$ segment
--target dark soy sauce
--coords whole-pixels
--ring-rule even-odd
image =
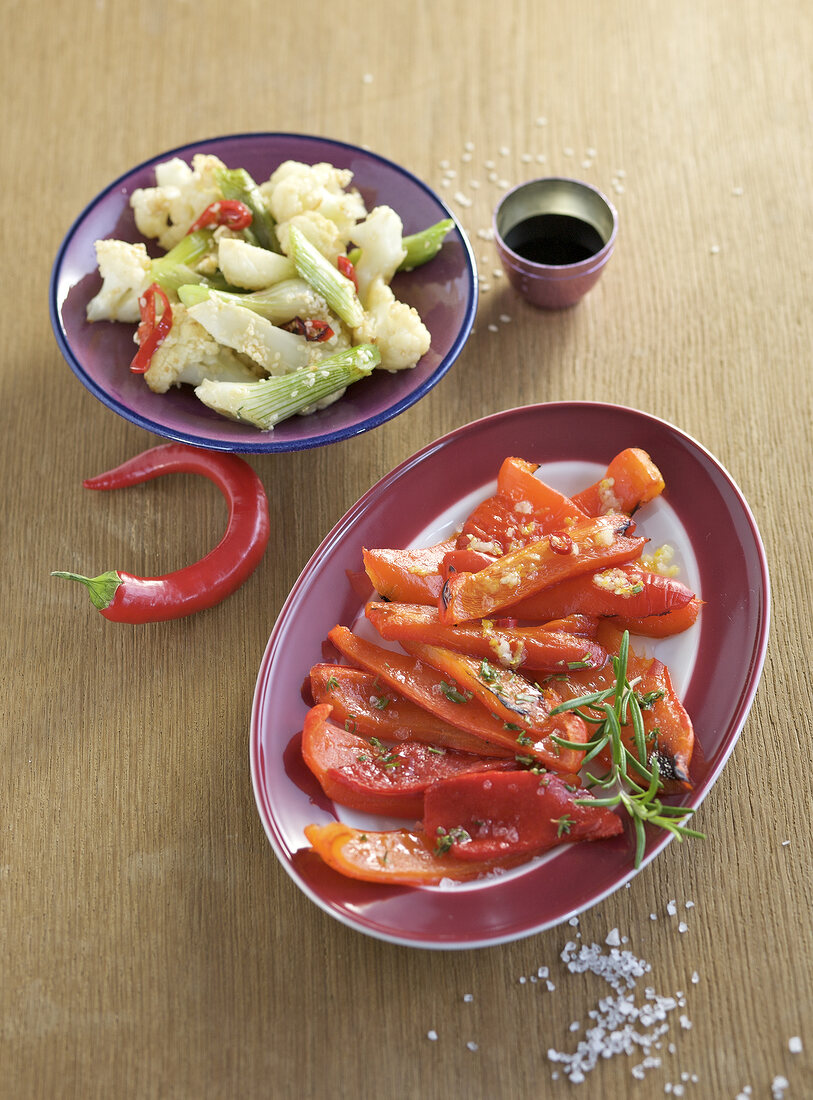
[[[504,238],[506,244],[514,253],[531,262],[557,266],[579,263],[598,253],[603,247],[605,242],[594,226],[574,216],[561,214],[539,214],[525,219],[510,229]]]

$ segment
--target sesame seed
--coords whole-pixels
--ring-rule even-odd
[[[485,168],[490,170],[495,168],[495,162],[492,160],[488,160],[483,163]]]
[[[586,158],[581,162],[581,166],[586,169],[592,168],[592,159]]]
[[[444,159],[439,162],[439,167],[442,169],[448,169],[450,166],[449,160]]]
[[[536,161],[541,164],[546,162],[547,158],[544,153],[539,153],[536,157]]]
[[[481,185],[478,179],[473,179],[469,181],[469,186],[473,189],[479,189]]]
[[[539,127],[543,127],[543,126],[547,125],[548,119],[544,116],[539,116],[535,121],[535,125]]]
[[[469,140],[464,143],[464,149],[470,152],[474,150],[475,146],[473,142]]]
[[[456,170],[449,168],[447,168],[444,173],[444,176],[448,179],[452,179],[456,178],[457,174]]]
[[[461,161],[468,163],[472,160],[472,154],[464,152],[461,156]]]
[[[505,313],[501,313],[499,317],[500,322],[504,324],[510,323],[512,319],[511,316]],[[578,923],[578,919],[576,917],[575,921]],[[573,918],[570,923],[573,924]]]
[[[521,155],[521,161],[524,163],[531,163],[532,159],[531,154],[526,153]]]
[[[574,155],[574,151],[573,147],[565,146],[562,151],[564,156],[570,157]]]
[[[740,186],[736,186],[732,188],[732,195],[739,197],[744,193],[744,189]]]
[[[720,250],[720,249],[719,245],[715,244],[710,247],[710,253],[713,254],[718,254]]]
[[[593,158],[597,155],[597,150],[593,147],[587,147],[584,154],[588,157]]]
[[[506,189],[510,188],[513,185],[507,180],[503,179],[499,179],[497,182],[500,187]]]
[[[472,204],[471,200],[465,196],[462,192],[458,191],[454,193],[454,198],[456,202],[465,207],[470,207]]]
[[[362,78],[363,83],[368,84],[372,83],[374,78],[372,74],[366,72]]]
[[[499,148],[499,152],[500,156],[506,157],[510,154],[510,150],[508,146],[503,146]]]
[[[498,326],[494,324],[489,324],[488,327],[488,331],[494,333],[498,332]]]
[[[486,282],[481,282],[479,286],[480,291],[484,293],[489,291],[491,288],[491,284]]]
[[[782,841],[782,846],[785,847],[789,845],[790,845],[791,841],[788,839]]]

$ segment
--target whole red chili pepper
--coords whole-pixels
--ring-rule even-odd
[[[104,490],[130,486],[173,472],[202,474],[216,484],[228,502],[229,516],[226,531],[217,546],[198,562],[174,572],[158,577],[140,577],[121,571],[110,571],[92,579],[70,572],[55,572],[51,575],[79,581],[87,586],[92,602],[104,617],[113,621],[133,623],[158,622],[183,617],[216,605],[242,585],[258,565],[267,545],[270,529],[267,498],[262,482],[249,464],[234,454],[201,450],[180,444],[166,444],[150,449],[108,472],[82,482],[86,488]]]
[[[191,225],[187,234],[214,224],[226,226],[230,229],[237,230],[249,227],[253,220],[253,214],[247,205],[237,200],[222,199],[210,204]]]
[[[149,369],[153,355],[166,338],[171,330],[173,317],[171,308],[167,295],[158,283],[152,283],[139,298],[139,304],[141,319],[137,332],[137,338],[139,349],[131,362],[130,368],[133,373],[144,373]],[[163,311],[160,317],[156,319],[155,297],[159,297],[162,303]]]

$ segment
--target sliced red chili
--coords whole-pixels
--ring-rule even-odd
[[[552,551],[558,554],[566,555],[571,553],[573,549],[573,542],[571,537],[565,533],[554,533],[549,535],[549,544]]]
[[[90,578],[75,573],[59,572],[52,574],[79,581],[88,587],[93,605],[109,620],[130,623],[159,622],[179,618],[216,605],[243,584],[259,563],[267,545],[270,529],[267,498],[261,480],[249,464],[234,454],[208,451],[179,444],[164,444],[148,450],[106,473],[84,481],[85,488],[107,490],[134,485],[173,472],[198,473],[212,480],[223,493],[230,510],[226,531],[217,546],[197,563],[162,576],[146,578],[115,570]]]
[[[133,373],[144,373],[149,369],[153,355],[169,334],[172,326],[172,311],[167,295],[158,283],[152,283],[139,299],[141,319],[137,332],[138,350],[129,367]],[[160,317],[156,317],[156,296],[161,300],[162,312]]]
[[[316,319],[304,320],[297,316],[287,323],[279,326],[287,331],[302,336],[310,342],[324,342],[334,336],[334,331],[327,322]]]
[[[337,258],[337,267],[340,273],[350,280],[354,285],[357,292],[358,290],[358,280],[355,267],[348,257],[342,255]]]
[[[222,199],[210,204],[192,224],[187,232],[188,233],[213,225],[222,225],[234,230],[244,229],[251,225],[253,218],[252,212],[247,205],[237,200]]]

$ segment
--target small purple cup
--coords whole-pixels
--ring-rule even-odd
[[[511,285],[533,306],[551,311],[574,306],[596,283],[613,250],[617,231],[617,212],[607,198],[592,185],[575,179],[547,177],[528,181],[507,192],[496,207],[493,217],[494,238],[501,262]],[[576,227],[579,239],[578,259],[561,248],[554,262],[543,262],[515,251],[517,238],[522,235],[524,227],[540,223],[539,218],[553,214],[560,225]],[[505,242],[508,237],[514,247]]]

